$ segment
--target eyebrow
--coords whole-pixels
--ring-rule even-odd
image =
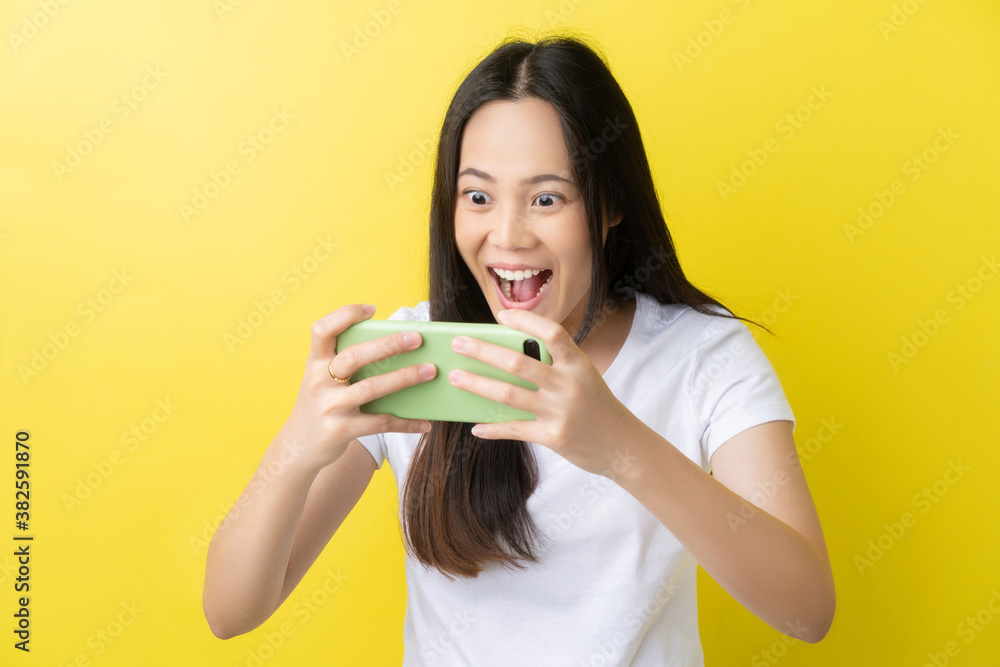
[[[575,185],[572,180],[563,177],[555,174],[540,174],[520,181],[520,186],[532,185],[548,181],[557,181],[564,182],[571,185]],[[456,178],[456,180],[464,175],[472,175],[478,177],[491,183],[495,183],[495,179],[490,174],[471,167],[469,167],[460,172]]]

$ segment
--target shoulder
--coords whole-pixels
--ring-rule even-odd
[[[642,340],[645,344],[661,348],[667,346],[679,356],[694,354],[708,346],[713,346],[724,340],[742,340],[745,345],[748,339],[753,342],[752,334],[743,322],[732,317],[731,310],[710,303],[706,308],[717,315],[706,314],[684,304],[661,304],[653,296],[640,292],[637,296],[639,302],[637,312],[641,313]]]

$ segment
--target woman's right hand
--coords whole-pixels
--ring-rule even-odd
[[[340,378],[348,378],[363,366],[419,347],[423,340],[418,332],[400,332],[352,345],[336,353],[337,336],[353,324],[369,318],[375,312],[367,313],[359,303],[342,307],[316,321],[312,327],[311,346],[301,387],[290,416],[282,428],[283,439],[297,459],[300,455],[317,470],[334,462],[343,454],[351,440],[363,435],[388,432],[419,433],[430,428],[428,420],[406,419],[387,414],[368,414],[360,412],[361,405],[384,395],[434,378],[438,369],[430,362],[367,378],[355,384],[340,383],[331,378],[331,372]],[[411,341],[404,340],[404,336],[412,337]]]

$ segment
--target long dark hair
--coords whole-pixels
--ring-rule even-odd
[[[491,308],[455,247],[454,220],[461,141],[467,120],[483,104],[495,100],[518,101],[533,97],[550,103],[560,115],[563,136],[573,163],[574,177],[582,192],[593,255],[590,296],[584,318],[573,339],[578,346],[594,326],[603,322],[605,301],[611,288],[625,295],[627,286],[649,294],[663,304],[684,304],[704,314],[739,319],[717,301],[691,284],[681,269],[657,195],[634,112],[601,55],[577,37],[553,36],[532,43],[515,38],[507,39],[475,66],[460,84],[444,117],[438,147],[430,216],[429,300],[431,321],[496,323]],[[479,439],[471,434],[471,424],[433,421],[430,431],[422,436],[407,472],[402,501],[402,525],[407,548],[420,562],[450,577],[475,577],[489,562],[519,569],[538,560],[534,546],[541,536],[525,505],[538,483],[537,463],[525,441]],[[606,242],[602,239],[604,210],[623,216],[620,223],[609,228]]]

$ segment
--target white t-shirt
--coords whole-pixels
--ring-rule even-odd
[[[539,467],[539,484],[526,505],[537,526],[549,539],[539,544],[540,563],[516,572],[491,564],[476,578],[450,580],[406,555],[405,564],[408,597],[404,628],[404,665],[498,665],[692,667],[703,665],[696,604],[696,562],[687,549],[640,503],[607,477],[586,472],[542,445],[529,443]],[[742,321],[705,315],[685,306],[659,304],[654,298],[640,291],[631,330],[618,355],[603,376],[608,387],[631,412],[709,473],[711,455],[729,438],[753,426],[776,420],[795,420],[773,367]],[[400,490],[420,434],[383,433],[359,438],[380,467],[387,458]],[[389,320],[429,321],[429,301],[398,309]]]

